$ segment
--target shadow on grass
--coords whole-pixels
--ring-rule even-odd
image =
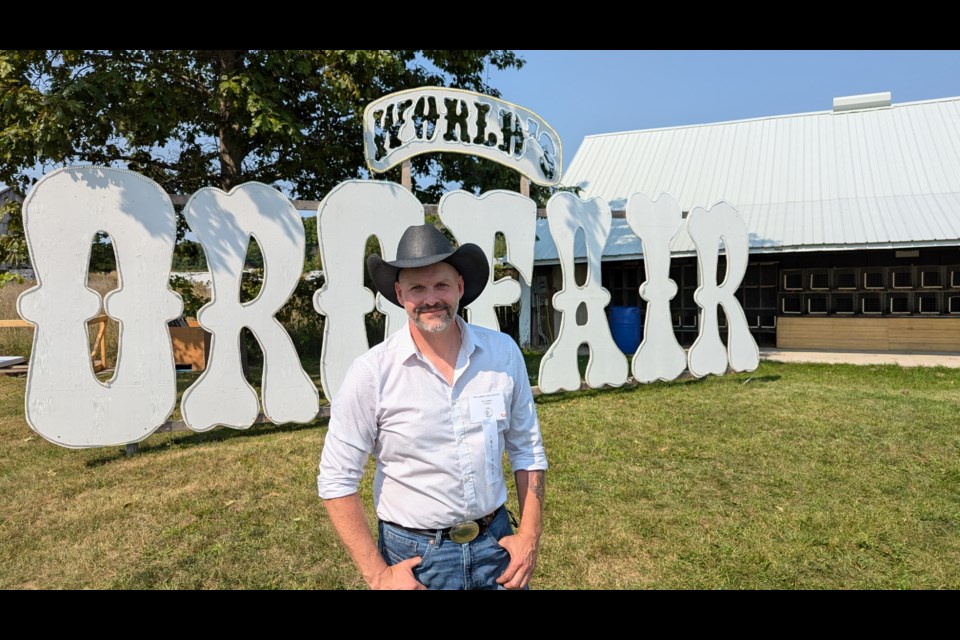
[[[743,384],[761,382],[765,383],[770,382],[775,382],[781,379],[781,375],[765,375],[767,376],[749,377],[744,380],[731,380]]]
[[[661,384],[670,385],[674,385],[681,382],[685,382],[689,384],[743,385],[757,383],[771,383],[779,381],[782,377],[778,374],[760,375],[752,375],[747,372],[736,372],[728,370],[726,373],[720,375],[710,374],[704,376],[700,378],[695,378],[679,379]]]
[[[703,384],[707,378],[697,378],[690,377],[667,381],[657,381],[649,383],[643,383],[629,382],[620,387],[606,386],[598,388],[586,388],[575,391],[563,391],[547,394],[540,393],[535,399],[536,404],[547,404],[555,402],[568,400],[572,398],[589,398],[608,395],[616,396],[641,392],[647,390],[668,387],[686,386]]]
[[[148,455],[153,455],[165,452],[174,446],[179,447],[193,447],[210,443],[226,441],[241,438],[259,437],[276,433],[291,433],[314,428],[327,426],[328,418],[318,418],[308,423],[288,423],[277,425],[270,423],[257,423],[246,429],[237,429],[226,427],[218,427],[212,430],[204,432],[179,432],[170,439],[151,443],[148,439],[139,443],[135,456]],[[92,459],[86,462],[86,467],[93,468],[120,461],[128,458],[125,450],[121,449],[112,454]],[[150,437],[158,437],[165,434],[155,434]]]
[[[620,387],[605,386],[597,389],[588,388],[570,392],[566,391],[537,395],[535,401],[539,404],[548,404],[553,402],[564,401],[572,397],[587,398],[605,394],[609,394],[614,396],[638,392],[647,389],[653,390],[668,387],[681,387],[708,384],[733,384],[742,385],[750,383],[765,383],[776,382],[782,379],[780,375],[751,376],[744,374],[727,373],[721,376],[711,375],[698,378],[689,375],[669,381],[659,381],[644,383],[629,382]]]

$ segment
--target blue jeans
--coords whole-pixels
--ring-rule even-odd
[[[499,539],[513,533],[506,508],[501,508],[487,529],[471,542],[462,545],[447,538],[415,533],[380,521],[378,528],[378,548],[387,565],[393,565],[415,556],[421,556],[421,562],[413,571],[414,578],[429,589],[503,589],[496,582],[511,561],[507,551],[498,544]]]

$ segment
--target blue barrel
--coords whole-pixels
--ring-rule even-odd
[[[640,343],[642,332],[641,311],[640,307],[620,306],[611,306],[609,313],[609,324],[613,338],[620,350],[627,354],[635,354]]]

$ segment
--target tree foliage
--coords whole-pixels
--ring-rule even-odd
[[[208,267],[205,254],[204,253],[201,244],[189,239],[183,239],[176,245],[172,262],[172,270],[180,272],[203,271],[207,271]]]
[[[157,181],[170,194],[188,194],[210,184],[227,190],[249,180],[274,185],[291,198],[319,199],[341,180],[365,176],[362,143],[362,115],[365,104],[390,92],[421,86],[450,86],[498,96],[499,92],[485,81],[486,68],[519,68],[523,62],[512,51],[497,50],[0,50],[0,181],[14,187],[22,196],[42,173],[58,166],[89,163],[133,169]],[[435,157],[416,159],[414,172],[444,182],[457,179],[473,190],[516,186],[516,173],[492,170],[487,161],[466,161]],[[26,254],[18,221],[13,219],[9,236],[0,240],[0,262],[20,262]],[[430,198],[429,187],[417,195]],[[466,175],[472,166],[477,175]]]
[[[116,270],[116,256],[111,242],[106,234],[102,233],[98,233],[95,237],[92,243],[89,264],[89,271],[93,273],[108,273]]]

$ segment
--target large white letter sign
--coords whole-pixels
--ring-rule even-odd
[[[690,212],[687,222],[687,230],[696,247],[698,258],[699,286],[693,296],[700,308],[700,333],[688,353],[688,366],[692,376],[701,377],[709,373],[720,375],[726,372],[727,360],[734,371],[751,371],[757,368],[759,361],[759,350],[749,330],[745,315],[735,295],[747,268],[748,257],[748,232],[742,219],[734,207],[723,201],[714,204],[708,211],[699,206]],[[718,304],[723,306],[728,326],[728,346],[724,348],[719,332],[717,310]],[[726,275],[719,287],[716,282],[719,248],[721,238],[726,252]]]
[[[498,190],[485,193],[478,197],[465,191],[458,191],[445,194],[439,202],[439,216],[441,221],[456,237],[459,243],[476,243],[491,260],[494,256],[496,232],[502,232],[507,242],[509,262],[520,272],[522,278],[529,283],[532,276],[536,230],[536,202],[516,192]],[[491,264],[488,283],[481,294],[468,308],[470,322],[482,326],[500,330],[494,306],[511,305],[520,298],[520,284],[509,276],[493,282],[494,272]]]
[[[36,324],[26,392],[26,418],[31,427],[43,437],[65,447],[111,446],[141,441],[163,424],[176,406],[175,368],[167,322],[179,315],[183,303],[167,286],[176,234],[176,221],[170,198],[155,182],[133,172],[103,167],[77,167],[57,170],[44,176],[33,188],[23,204],[23,221],[38,285],[21,294],[18,304],[20,316]],[[120,323],[120,342],[114,378],[101,384],[92,371],[87,322],[100,311],[100,295],[86,287],[92,239],[99,230],[110,234],[117,257],[119,288],[105,297],[105,311]]]
[[[284,328],[273,316],[286,303],[296,286],[303,268],[305,236],[300,218],[290,201],[274,188],[258,183],[245,183],[227,193],[215,188],[204,188],[195,193],[185,206],[184,215],[203,247],[211,273],[213,289],[212,300],[198,312],[198,322],[213,334],[207,368],[196,382],[184,393],[181,408],[184,421],[192,430],[205,431],[219,424],[235,428],[247,428],[258,418],[259,398],[242,374],[240,351],[241,329],[248,326],[260,343],[264,358],[262,384],[264,413],[271,422],[310,422],[319,412],[319,396],[315,385],[302,367],[292,341]],[[264,259],[264,276],[260,292],[252,302],[241,303],[238,296],[250,235],[258,241]]]
[[[677,341],[673,332],[669,302],[677,294],[677,285],[669,277],[670,259],[670,242],[680,231],[683,225],[682,212],[676,201],[670,195],[662,194],[653,202],[644,194],[638,193],[631,196],[626,207],[626,218],[629,226],[642,241],[645,273],[645,280],[639,289],[640,296],[647,302],[642,341],[632,361],[633,378],[644,383],[656,380],[672,380],[681,374],[686,367],[686,353]]]
[[[383,260],[395,260],[397,246],[403,233],[408,227],[425,223],[422,204],[409,192],[400,185],[388,182],[355,180],[342,183],[333,189],[320,204],[317,217],[318,232],[325,282],[313,297],[316,311],[326,316],[322,344],[321,381],[326,397],[332,400],[353,360],[369,349],[364,316],[374,309],[374,293],[363,286],[365,269],[364,256],[367,238],[375,234],[380,242]],[[377,294],[377,308],[387,315],[386,335],[403,326],[407,319],[405,310],[384,300]]]
[[[539,387],[542,393],[551,393],[561,389],[576,390],[581,386],[576,354],[580,344],[586,342],[591,352],[585,374],[587,385],[596,388],[604,385],[619,386],[626,381],[628,374],[627,360],[614,341],[604,310],[610,299],[610,293],[600,284],[602,252],[611,228],[612,215],[608,204],[597,197],[584,201],[569,192],[559,192],[547,202],[547,215],[550,231],[556,245],[563,275],[564,288],[553,296],[554,307],[562,313],[557,339],[549,348],[541,361],[539,373]],[[575,239],[578,229],[582,229],[586,240],[587,277],[584,287],[577,287],[575,277]],[[577,309],[581,305],[586,308],[587,320],[581,327],[576,320]]]

